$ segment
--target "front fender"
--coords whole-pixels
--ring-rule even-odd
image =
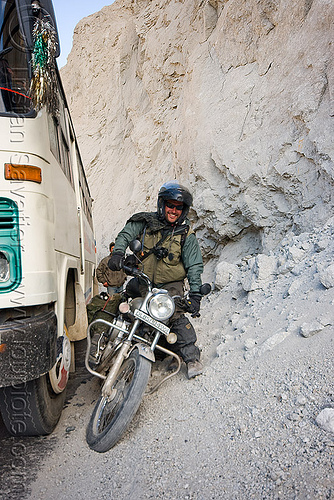
[[[139,355],[147,359],[152,362],[155,362],[155,356],[153,351],[151,351],[150,347],[147,345],[143,343],[136,343],[131,350],[131,353],[134,349],[138,349],[139,353]]]

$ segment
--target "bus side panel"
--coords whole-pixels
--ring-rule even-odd
[[[54,250],[54,207],[50,198],[43,193],[38,185],[24,181],[12,181],[0,179],[0,196],[5,200],[12,200],[17,206],[19,217],[19,228],[20,262],[22,278],[18,287],[6,294],[0,283],[0,308],[21,306],[29,306],[54,302],[57,298],[56,285],[56,274]],[[39,166],[44,171],[48,167],[41,159],[31,158],[35,166]],[[6,243],[0,236],[0,251],[6,251]],[[0,161],[8,162],[8,157],[4,154],[0,154]],[[4,222],[5,214],[0,213],[0,227]]]
[[[52,176],[53,194],[55,213],[55,232],[54,236],[55,240],[55,250],[61,252],[74,256],[80,260],[80,232],[78,210],[75,194],[72,187],[65,176],[62,172],[56,172],[55,170],[59,170],[59,167],[54,166],[55,174]]]

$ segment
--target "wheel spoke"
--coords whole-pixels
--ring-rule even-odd
[[[87,428],[86,437],[87,442],[92,450],[99,452],[105,452],[114,446],[122,436],[128,427],[140,404],[146,388],[151,370],[151,362],[147,359],[141,356],[138,349],[134,349],[128,358],[124,362],[118,373],[109,398],[101,396],[97,402]]]
[[[106,397],[101,400],[100,409],[98,416],[97,428],[99,433],[102,433],[110,424],[117,413],[128,392],[133,376],[135,369],[135,363],[132,359],[128,359],[124,364],[121,371],[118,375],[113,388],[115,392],[114,396],[110,399]]]

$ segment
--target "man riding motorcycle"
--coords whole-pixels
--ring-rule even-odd
[[[187,302],[189,311],[193,317],[199,316],[201,296],[200,291],[203,268],[203,262],[198,242],[195,233],[191,230],[187,215],[193,200],[192,196],[188,189],[175,181],[170,181],[162,185],[158,193],[157,212],[143,212],[135,214],[128,220],[125,226],[117,236],[113,253],[107,265],[113,270],[120,270],[123,262],[126,249],[132,240],[138,239],[142,242],[142,247],[139,257],[145,273],[153,283],[155,287],[166,289],[172,295],[183,296],[184,278],[188,279],[190,290]],[[170,328],[177,336],[177,342],[169,347],[186,362],[188,378],[192,378],[202,373],[203,367],[200,361],[200,350],[195,344],[197,339],[195,331],[192,325],[186,317],[180,307],[176,307],[176,311],[170,321]]]

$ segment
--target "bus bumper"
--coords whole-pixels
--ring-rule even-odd
[[[39,378],[39,376],[48,372],[52,367],[56,361],[57,327],[57,319],[53,310],[40,315],[9,322],[0,325],[0,387],[4,387]]]

